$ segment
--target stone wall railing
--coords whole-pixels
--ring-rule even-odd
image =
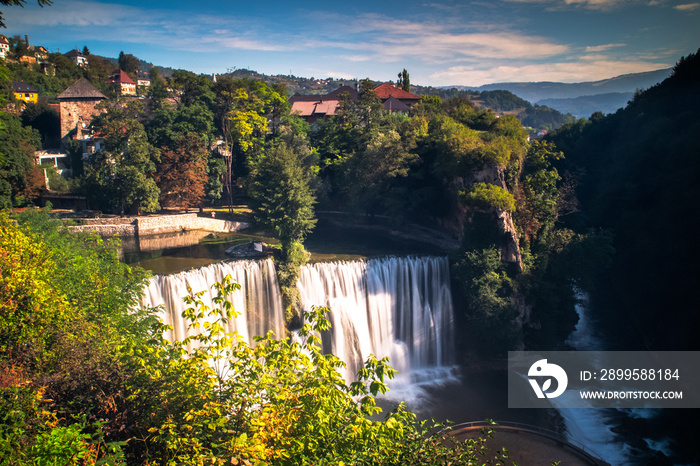
[[[249,227],[249,223],[241,222],[236,222],[204,217],[199,217],[194,213],[188,214],[142,217],[136,217],[129,223],[125,223],[125,219],[115,219],[114,224],[101,224],[72,226],[67,228],[73,231],[95,231],[102,237],[119,236],[153,235],[163,233],[169,233],[192,230],[202,230],[220,233],[227,233],[241,230]]]

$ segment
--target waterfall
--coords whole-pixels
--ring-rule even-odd
[[[354,380],[357,371],[371,353],[379,358],[390,356],[392,365],[401,375],[389,385],[395,390],[404,389],[422,381],[434,382],[449,375],[453,365],[453,316],[448,259],[439,257],[391,257],[365,261],[319,263],[302,266],[298,283],[303,307],[308,310],[313,306],[328,306],[332,329],[322,336],[324,351],[331,352],[346,363],[346,381]],[[182,340],[187,334],[187,324],[181,316],[185,306],[181,297],[186,296],[188,286],[195,292],[207,290],[203,298],[205,304],[212,307],[211,285],[229,275],[242,287],[230,297],[239,316],[229,321],[229,331],[236,331],[250,342],[254,335],[263,335],[271,329],[279,339],[284,336],[284,314],[273,262],[267,260],[223,262],[171,275],[161,275],[153,278],[147,288],[143,302],[145,306],[163,306],[163,321],[174,328],[165,338]]]
[[[185,308],[182,298],[187,295],[188,285],[195,293],[206,290],[202,299],[205,305],[212,307],[215,294],[211,287],[214,283],[222,281],[225,276],[231,275],[232,279],[241,286],[241,290],[235,292],[229,297],[238,316],[229,320],[227,332],[237,332],[248,341],[255,335],[264,335],[271,330],[279,338],[283,338],[285,334],[282,301],[273,262],[269,259],[264,261],[239,261],[223,262],[171,275],[159,275],[152,278],[145,291],[143,305],[154,307],[159,305],[163,307],[162,317],[165,324],[170,325],[173,329],[164,336],[170,340],[181,340],[188,336],[187,329],[188,323],[180,316]]]
[[[365,261],[318,263],[303,267],[298,284],[303,305],[307,309],[314,305],[330,307],[331,335],[323,335],[324,349],[340,357],[347,365],[346,379],[352,376],[371,353],[378,357],[390,356],[392,365],[401,375],[390,385],[393,390],[403,389],[421,381],[434,381],[449,374],[453,360],[453,314],[449,276],[449,266],[446,258],[434,257],[392,257]]]

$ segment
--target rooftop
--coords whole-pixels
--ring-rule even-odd
[[[406,91],[393,85],[389,83],[384,83],[374,89],[374,91],[383,101],[392,97],[402,100],[419,100],[422,98],[420,96]]]
[[[123,70],[119,69],[114,71],[110,77],[106,81],[107,83],[112,84],[120,83],[121,84],[134,84],[133,80],[123,71]]]
[[[31,93],[38,93],[39,91],[30,85],[23,82],[12,81],[12,88],[14,92]]]
[[[85,78],[81,78],[70,86],[62,93],[58,95],[58,99],[88,98],[97,99],[106,99],[106,97],[100,92]]]

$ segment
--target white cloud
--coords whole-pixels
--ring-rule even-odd
[[[683,4],[675,6],[674,9],[682,11],[692,11],[697,9],[700,8],[700,3],[692,3],[690,4]]]
[[[373,57],[369,55],[341,55],[340,58],[351,62],[363,62],[370,61],[374,58]]]
[[[601,52],[609,50],[613,48],[619,47],[623,47],[627,44],[619,43],[610,43],[612,44],[608,44],[596,46],[588,46],[585,48],[585,52],[588,53]]]
[[[321,76],[327,77],[331,77],[335,79],[339,79],[350,80],[356,78],[356,76],[352,74],[340,71],[326,71],[322,73],[321,72]]]
[[[645,4],[650,5],[649,0],[504,0],[502,1],[517,3],[534,3],[546,5],[551,10],[557,10],[569,7],[579,7],[594,10],[609,10],[628,5],[639,4],[643,5]]]
[[[625,74],[651,71],[668,67],[667,63],[653,63],[634,61],[608,61],[602,60],[590,62],[585,61],[515,66],[497,66],[490,68],[479,69],[475,67],[463,66],[450,67],[446,70],[433,73],[430,77],[432,85],[468,85],[477,86],[489,83],[502,82],[534,82],[543,81],[566,82],[581,82],[601,80]]]

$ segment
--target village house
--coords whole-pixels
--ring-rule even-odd
[[[113,86],[118,93],[122,95],[136,95],[136,84],[122,69],[116,69],[112,74],[105,82]]]
[[[84,157],[101,149],[101,141],[93,135],[90,125],[92,118],[101,112],[95,106],[107,98],[100,92],[85,78],[81,78],[59,95],[60,109],[61,140],[65,142],[70,139],[75,139],[81,142]]]
[[[421,101],[421,96],[408,92],[390,83],[384,83],[374,89],[374,91],[382,101],[385,110],[394,113],[398,112],[403,113],[407,112],[416,104]]]
[[[41,62],[46,60],[48,57],[48,51],[45,47],[41,46],[35,46],[31,45],[33,46],[28,46],[28,50],[33,53],[35,58],[37,62]]]
[[[30,85],[23,82],[12,81],[12,87],[15,99],[20,102],[27,103],[37,103],[39,91]]]
[[[151,82],[150,78],[148,73],[143,71],[136,71],[136,86],[139,87],[149,87]]]
[[[88,65],[88,57],[80,52],[76,49],[74,49],[64,54],[64,55],[75,63],[79,66],[84,67]]]
[[[303,95],[296,93],[288,100],[292,104],[291,113],[296,113],[309,123],[313,123],[324,117],[335,115],[343,94],[348,94],[351,100],[358,101],[358,91],[350,86],[343,86],[328,94],[322,95]],[[389,83],[385,83],[373,89],[380,99],[385,110],[392,113],[406,113],[413,106],[421,100],[421,96],[408,92]]]
[[[0,57],[4,59],[8,57],[7,56],[9,52],[9,42],[6,36],[4,35],[0,35]]]
[[[292,114],[296,113],[305,120],[310,123],[315,123],[318,119],[334,115],[340,103],[343,94],[347,94],[353,102],[358,100],[358,91],[349,86],[343,86],[327,94],[323,95],[302,95],[297,93],[290,97],[289,101],[292,105],[291,112]]]

